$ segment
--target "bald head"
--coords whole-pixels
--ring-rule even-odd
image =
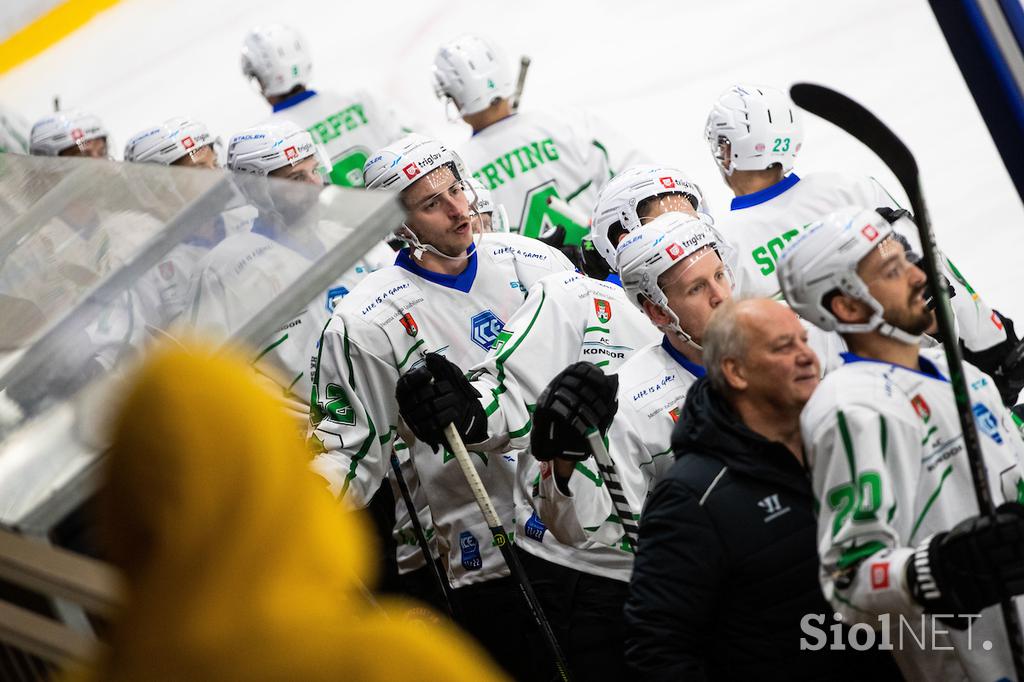
[[[743,396],[750,399],[802,406],[810,396],[818,382],[819,368],[817,357],[807,344],[807,333],[796,314],[783,304],[769,299],[744,299],[725,302],[716,309],[709,321],[704,338],[704,364],[713,387],[725,397]]]

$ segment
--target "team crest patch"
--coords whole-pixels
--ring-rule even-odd
[[[612,316],[612,312],[610,304],[607,300],[599,299],[594,299],[594,305],[597,318],[600,322],[605,324],[609,322]]]
[[[670,415],[674,423],[677,423],[680,417],[680,409],[678,406],[673,408],[669,411],[669,415]]]
[[[169,280],[173,278],[175,273],[175,268],[172,262],[164,262],[159,264],[159,272],[161,276],[164,280]]]
[[[926,423],[929,421],[931,414],[930,408],[924,399],[919,393],[911,399],[911,404],[918,416]]]
[[[415,337],[418,333],[418,326],[411,313],[406,313],[399,319],[406,332],[411,337]]]
[[[490,350],[492,346],[497,340],[504,326],[504,322],[499,318],[489,309],[477,313],[471,319],[471,340],[485,351]]]

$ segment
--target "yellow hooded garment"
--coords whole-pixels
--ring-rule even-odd
[[[113,561],[124,571],[128,588],[126,605],[112,627],[109,651],[86,676],[103,681],[222,680],[504,680],[496,667],[452,627],[412,619],[398,602],[383,603],[383,610],[368,603],[358,582],[367,580],[373,546],[361,515],[344,512],[308,468],[308,457],[289,420],[275,400],[255,383],[247,363],[194,351],[171,350],[157,353],[140,372],[119,417],[107,469],[107,484],[100,498],[101,528]]]

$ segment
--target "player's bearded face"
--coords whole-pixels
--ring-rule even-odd
[[[678,317],[682,328],[697,343],[701,343],[704,330],[713,311],[724,301],[732,297],[732,281],[727,269],[713,248],[704,247],[671,268],[658,279],[668,301],[669,306]]]
[[[922,270],[908,261],[903,247],[891,237],[882,241],[876,249],[861,261],[858,272],[867,284],[870,293],[882,305],[884,321],[910,334],[921,335],[934,325],[934,312],[928,309],[925,300],[927,278]]]
[[[449,167],[443,166],[430,172],[406,190],[403,196],[403,201],[408,211],[405,225],[415,232],[422,243],[431,245],[448,256],[456,257],[465,253],[474,240],[474,222],[470,208],[473,202],[463,182],[459,181]]]

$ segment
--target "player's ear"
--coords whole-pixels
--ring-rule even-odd
[[[735,391],[741,391],[746,389],[749,383],[746,374],[746,369],[741,361],[733,357],[724,357],[721,362],[721,370],[727,384]]]
[[[644,298],[641,303],[643,311],[654,324],[659,326],[671,323],[671,319],[661,307],[656,305],[648,299]]]
[[[864,321],[866,316],[870,317],[870,312],[866,304],[858,300],[838,292],[831,296],[827,303],[830,310],[839,321],[845,323],[854,323]]]

